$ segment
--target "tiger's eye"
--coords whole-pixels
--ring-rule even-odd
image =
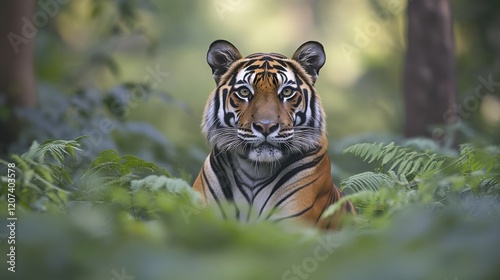
[[[288,97],[292,96],[294,92],[293,89],[289,88],[291,87],[287,87],[283,89],[281,93],[282,96],[284,97]]]
[[[245,87],[243,87],[239,89],[238,92],[239,95],[244,98],[249,97],[251,93],[249,89]]]

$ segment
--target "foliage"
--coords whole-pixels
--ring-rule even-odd
[[[172,207],[172,200],[182,201],[184,203],[182,211],[190,211],[195,208],[198,202],[190,186],[183,179],[172,178],[166,170],[160,167],[155,164],[130,155],[120,156],[113,150],[105,150],[94,159],[89,168],[82,177],[82,185],[75,193],[75,199],[79,201],[92,201],[102,203],[112,203],[127,211],[132,215],[134,219],[145,219],[156,213],[154,212],[162,207]]]
[[[22,155],[12,155],[10,163],[15,163],[17,176],[15,192],[17,200],[16,273],[1,271],[11,279],[121,279],[224,279],[381,279],[493,279],[499,276],[500,251],[497,247],[500,235],[499,170],[500,151],[496,146],[481,148],[471,144],[463,144],[458,155],[452,156],[391,144],[361,144],[345,149],[377,164],[375,170],[358,174],[345,179],[340,186],[352,193],[346,197],[354,201],[360,213],[340,231],[329,233],[308,229],[284,228],[276,224],[263,223],[248,225],[222,220],[209,208],[201,208],[197,196],[186,182],[170,176],[163,168],[134,156],[120,155],[115,150],[106,150],[100,153],[84,171],[81,180],[70,182],[60,171],[69,171],[64,163],[81,152],[78,140],[54,140],[39,144],[34,143],[31,149]],[[2,189],[0,207],[6,210],[6,190]],[[39,207],[32,207],[33,202],[42,197],[48,197]],[[410,154],[413,159],[424,158],[419,164],[405,162]],[[425,167],[433,162],[442,168],[432,170]],[[8,244],[1,242],[2,251]],[[329,209],[331,214],[338,204]],[[411,168],[400,167],[410,164]]]
[[[54,3],[55,15],[60,21],[37,30],[37,54],[35,63],[37,78],[37,103],[35,107],[16,108],[15,112],[22,122],[22,129],[17,140],[8,147],[8,153],[0,155],[3,159],[10,153],[21,153],[27,149],[34,140],[42,142],[48,139],[72,139],[84,134],[88,136],[80,143],[84,151],[68,164],[75,170],[80,171],[103,150],[112,149],[124,153],[136,154],[150,161],[154,161],[174,174],[181,175],[196,172],[188,168],[197,165],[200,160],[191,154],[184,152],[178,147],[150,120],[134,117],[145,111],[153,104],[158,104],[169,110],[176,109],[184,113],[189,113],[188,107],[165,90],[168,81],[165,76],[166,67],[153,60],[133,76],[125,76],[119,57],[130,51],[135,55],[151,55],[157,45],[148,17],[154,8],[150,0],[125,0],[117,1],[86,0],[67,3]],[[61,40],[66,29],[76,28],[78,36],[85,37],[85,43],[79,44],[78,48],[71,48],[71,40]],[[120,46],[141,37],[140,43],[124,51]],[[39,3],[40,14],[47,12],[45,4]],[[82,174],[70,172],[76,179]],[[66,27],[57,26],[66,20]],[[0,109],[6,105],[0,102]]]
[[[404,42],[404,12],[392,13],[391,3],[384,1],[315,1],[310,7],[299,1],[217,1],[89,0],[85,1],[62,1],[58,14],[37,30],[35,70],[38,82],[39,103],[37,107],[17,110],[25,124],[21,137],[10,149],[11,156],[1,164],[15,163],[16,185],[16,274],[0,269],[0,279],[394,279],[500,279],[499,150],[497,146],[484,146],[472,141],[481,138],[481,143],[499,143],[497,104],[486,98],[499,95],[495,83],[498,72],[494,59],[499,36],[490,36],[498,21],[498,1],[459,1],[454,3],[456,38],[465,51],[457,53],[458,97],[456,107],[461,118],[444,129],[447,133],[440,144],[428,139],[415,139],[389,144],[395,137],[350,138],[349,143],[375,142],[351,146],[347,154],[333,157],[340,185],[357,207],[359,215],[347,221],[344,229],[331,234],[308,229],[286,229],[274,224],[241,225],[232,221],[221,221],[209,208],[201,208],[197,197],[186,182],[169,174],[196,173],[206,155],[203,149],[179,144],[202,143],[198,120],[213,82],[204,58],[208,44],[223,33],[247,52],[264,49],[279,51],[304,41],[304,34],[317,34],[327,49],[329,60],[317,85],[329,120],[329,134],[339,138],[368,130],[397,132],[401,126],[399,70],[405,49],[397,42]],[[173,74],[158,88],[144,82],[145,65],[158,66]],[[5,210],[0,210],[0,261],[5,265],[8,251]],[[382,23],[379,35],[366,37],[369,48],[359,46],[356,38],[366,36],[366,23]],[[0,209],[8,209],[7,172],[1,168]],[[475,93],[484,80],[492,81],[493,86],[486,95]],[[312,16],[299,21],[288,15],[307,10]],[[345,42],[356,51],[348,54],[338,48],[338,42]],[[471,142],[454,151],[451,146],[464,140]],[[55,8],[39,0],[39,11]],[[330,208],[325,215],[333,213],[339,208],[340,202]],[[355,154],[370,163],[353,160]],[[251,25],[241,18],[255,18]],[[331,26],[340,26],[337,32],[331,32]],[[271,34],[283,34],[279,41]],[[355,16],[343,16],[354,10]]]
[[[10,147],[11,152],[19,152],[25,149],[33,139],[71,139],[83,134],[89,135],[80,142],[85,151],[77,155],[76,159],[68,163],[75,169],[80,169],[104,150],[111,149],[123,152],[138,153],[137,147],[149,147],[153,154],[143,154],[150,160],[154,160],[166,168],[174,171],[173,162],[194,160],[187,156],[181,157],[176,151],[174,145],[159,130],[148,123],[127,119],[132,109],[151,100],[159,100],[175,107],[179,107],[183,105],[169,98],[168,94],[151,90],[146,85],[138,83],[126,83],[126,85],[118,85],[107,92],[102,92],[94,90],[78,90],[75,95],[66,95],[56,89],[44,86],[40,87],[40,103],[37,107],[18,110],[26,125],[18,141]],[[135,141],[126,141],[133,138]],[[140,89],[140,96],[137,94]]]
[[[14,170],[18,181],[22,183],[18,185],[16,190],[18,194],[18,204],[22,207],[36,211],[45,211],[47,206],[59,208],[64,206],[67,201],[68,188],[71,187],[71,176],[65,166],[65,159],[66,155],[70,155],[75,156],[75,151],[81,151],[79,141],[85,137],[80,137],[70,141],[62,140],[49,140],[41,144],[39,144],[35,141],[27,152],[21,155],[12,155],[12,161],[15,165]],[[6,197],[7,192],[7,188],[2,188],[0,192],[1,197]],[[8,166],[8,161],[0,160],[1,164]],[[2,183],[7,183],[7,177],[2,177]]]
[[[440,168],[444,162],[444,159],[437,156],[436,154],[420,153],[410,148],[397,146],[392,141],[389,145],[365,143],[357,144],[346,149],[344,152],[351,153],[369,163],[377,161],[377,167],[382,173],[384,170],[386,165],[390,165],[389,172],[395,170],[397,174],[405,175],[409,180],[417,174],[423,174]]]
[[[460,146],[460,152],[457,156],[443,155],[428,150],[420,151],[416,147],[422,146],[417,144],[428,141],[418,140],[410,144],[414,147],[397,145],[393,142],[386,145],[382,143],[363,143],[353,145],[345,149],[345,153],[351,153],[369,163],[375,163],[375,172],[365,172],[351,176],[341,181],[341,188],[351,194],[344,198],[353,200],[361,212],[357,219],[361,227],[371,227],[373,222],[379,222],[378,217],[385,215],[391,216],[396,212],[411,205],[425,205],[429,207],[443,207],[451,200],[459,200],[461,204],[470,199],[487,197],[497,200],[500,193],[500,149],[496,146],[491,146],[480,148],[472,144],[464,144]],[[341,200],[325,212],[324,216],[331,215],[340,209]]]

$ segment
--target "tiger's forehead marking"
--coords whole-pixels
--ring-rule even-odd
[[[269,58],[274,59],[288,59],[287,57],[281,54],[277,53],[256,53],[249,55],[245,58],[251,59],[249,58],[265,59]]]
[[[287,85],[291,85],[295,83],[295,74],[287,62],[288,58],[283,55],[275,53],[257,53],[247,56],[244,60],[243,65],[236,77],[236,84],[242,85],[245,84],[253,85],[255,81],[264,78],[268,78],[277,81],[280,88]]]

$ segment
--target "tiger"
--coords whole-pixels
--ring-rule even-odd
[[[290,58],[278,53],[256,53],[243,58],[238,49],[227,40],[216,40],[209,47],[206,58],[217,86],[211,93],[205,106],[201,128],[211,150],[193,184],[194,190],[198,192],[204,205],[213,204],[221,216],[226,219],[235,219],[244,222],[258,221],[289,222],[295,225],[306,225],[326,229],[337,229],[345,215],[356,215],[354,206],[349,200],[343,203],[340,210],[326,218],[321,218],[324,210],[344,196],[334,184],[331,175],[331,164],[327,149],[325,114],[314,85],[326,58],[322,43],[309,41],[301,45]]]

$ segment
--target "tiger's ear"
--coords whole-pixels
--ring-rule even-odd
[[[326,61],[326,57],[323,46],[319,42],[313,41],[308,41],[300,46],[295,52],[292,57],[292,59],[298,62],[311,77],[314,84],[319,74],[319,71]]]
[[[233,62],[242,58],[241,54],[234,45],[227,41],[223,40],[216,40],[211,44],[207,53],[207,61],[212,70],[212,75],[216,82],[218,84],[221,77],[229,68]]]

